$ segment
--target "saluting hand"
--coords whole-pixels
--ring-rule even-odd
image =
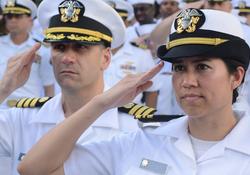
[[[20,54],[16,55],[9,59],[3,78],[0,83],[0,102],[1,102],[16,89],[24,85],[27,80],[28,80],[32,64],[34,58],[35,60],[36,51],[40,48],[41,44],[37,43],[30,49]]]
[[[108,109],[116,107],[122,106],[129,103],[140,93],[144,91],[152,85],[152,81],[150,81],[162,68],[164,64],[165,63],[161,62],[153,68],[147,72],[141,74],[129,75],[128,75],[109,90],[102,94],[101,97],[103,102],[104,108]]]

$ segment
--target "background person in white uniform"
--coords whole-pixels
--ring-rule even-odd
[[[144,75],[130,76],[125,78],[109,91],[101,95],[97,96],[63,123],[45,136],[24,158],[19,167],[19,171],[22,175],[63,174],[78,174],[85,173],[93,175],[102,174],[124,174],[128,175],[141,174],[155,175],[160,174],[178,175],[189,174],[209,175],[214,174],[222,174],[233,175],[237,174],[248,175],[250,171],[250,166],[249,114],[244,111],[233,111],[232,106],[237,97],[237,88],[242,84],[245,72],[249,65],[250,49],[244,39],[240,22],[232,14],[214,10],[187,9],[179,14],[173,23],[169,42],[158,48],[158,57],[173,64],[173,83],[177,99],[187,116],[170,122],[153,133],[147,133],[139,132],[128,136],[118,137],[109,142],[93,143],[82,147],[74,145],[81,133],[102,113],[107,109],[125,104],[139,92],[150,84],[149,79],[162,69],[162,63]],[[240,52],[234,52],[235,48]]]
[[[147,71],[156,65],[155,64],[149,51],[135,46],[128,42],[126,42],[118,48],[112,50],[112,57],[110,65],[105,72],[105,82],[111,87],[115,85],[119,81],[127,75],[130,74],[142,73]],[[158,96],[157,92],[159,89],[159,81],[155,78],[153,81],[153,86],[144,92],[144,102],[142,102],[142,98],[143,94],[141,93],[135,98],[133,102],[140,104],[144,103],[148,106],[156,108],[157,95]],[[124,15],[124,12],[126,12],[128,16],[121,16],[127,28],[128,21],[126,17],[134,16],[130,14],[133,13],[133,9],[132,5],[127,2],[120,0],[116,0],[112,1],[110,0],[106,0],[107,3],[114,3],[114,8],[120,15]]]
[[[16,168],[22,158],[35,143],[47,132],[73,113],[86,104],[95,96],[106,90],[103,78],[103,72],[108,67],[111,57],[110,50],[121,45],[124,41],[125,29],[123,22],[118,14],[108,5],[102,1],[97,0],[67,1],[58,0],[48,1],[41,3],[41,9],[38,13],[39,18],[42,25],[46,29],[45,41],[51,43],[52,63],[54,70],[55,76],[62,89],[62,93],[49,100],[40,108],[30,108],[6,110],[0,111],[0,174],[9,175],[14,175],[18,174]],[[139,129],[137,122],[132,116],[124,113],[120,113],[117,108],[110,109],[91,125],[86,133],[85,132],[77,144],[84,144],[91,141],[99,141],[104,139],[108,139],[117,134],[125,132],[130,132]],[[26,80],[35,54],[40,45],[35,45],[33,49],[21,55],[12,57],[0,86],[1,101],[16,87],[20,87],[24,81],[18,82],[22,80]],[[32,98],[23,100],[23,106],[27,106],[40,101]],[[66,14],[72,6],[75,13],[68,16]]]
[[[248,0],[244,1],[238,0],[234,1],[234,11],[236,11],[240,21],[242,25],[243,30],[246,40],[246,41],[250,47],[250,1]],[[248,69],[246,73],[246,76],[244,86],[242,87],[240,95],[241,95],[243,100],[244,98],[247,102],[247,104],[246,108],[249,108],[250,106],[250,70]],[[240,106],[238,105],[240,107],[244,107],[245,105]]]
[[[33,20],[36,16],[37,8],[35,4],[30,0],[18,0],[14,1],[9,0],[2,4],[3,6],[3,13],[6,23],[6,27],[10,34],[0,37],[0,79],[2,79],[3,74],[7,66],[9,58],[24,51],[25,50],[31,48],[36,42],[32,35],[29,32],[31,28]],[[54,79],[52,67],[50,63],[50,53],[48,48],[42,47],[37,53],[33,62],[30,76],[28,80],[24,85],[24,86],[14,91],[0,107],[3,108],[12,107],[15,102],[19,99],[25,97],[31,97],[52,96],[54,95]]]

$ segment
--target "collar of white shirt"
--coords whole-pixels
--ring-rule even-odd
[[[27,46],[32,47],[36,42],[32,37],[30,34],[29,37],[26,41],[19,45],[15,45],[11,39],[10,34],[7,35],[2,37],[2,43],[3,43],[12,47],[20,47],[25,46],[23,47]]]
[[[219,143],[224,145],[222,150],[219,150],[224,152],[225,147],[226,148],[246,154],[250,155],[250,143],[249,139],[250,129],[250,116],[248,112],[242,111],[236,111],[236,110],[234,111],[239,120],[237,124],[232,130],[232,131]],[[152,133],[158,135],[167,136],[176,139],[176,146],[178,142],[182,143],[181,148],[183,145],[188,139],[189,141],[188,130],[188,123],[187,125],[188,117],[187,116],[180,118],[169,122],[164,126],[157,129]]]
[[[44,123],[57,124],[64,120],[64,114],[62,106],[61,97],[62,99],[61,94],[59,94],[53,98],[43,105],[43,107],[41,108],[37,114],[37,116],[32,118],[32,119],[30,122],[30,124],[35,123]],[[106,127],[110,128],[119,129],[119,125],[118,110],[117,108],[112,108],[114,109],[111,109],[102,114],[92,125],[92,126],[101,127]]]

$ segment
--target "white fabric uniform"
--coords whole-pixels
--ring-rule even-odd
[[[243,112],[238,111],[237,115],[240,119],[239,121],[232,131],[222,140],[213,146],[197,160],[195,158],[187,127],[187,117],[180,118],[167,123],[166,126],[159,128],[153,133],[147,133],[139,132],[118,137],[116,137],[109,142],[103,142],[93,143],[83,146],[77,145],[64,165],[65,175],[79,174],[104,175],[112,174],[113,175],[136,175],[140,174],[147,175],[228,175],[250,175],[250,144],[249,137],[250,129],[249,125],[250,121],[250,116]]]
[[[245,23],[242,23],[243,32],[244,34],[245,40],[250,47],[250,26]]]
[[[61,99],[61,94],[59,94],[47,102],[40,108],[31,109],[27,108],[23,109],[18,109],[0,110],[0,174],[3,175],[18,175],[16,168],[22,156],[26,154],[29,149],[47,132],[51,129],[57,124],[64,120],[64,113],[62,108]],[[137,130],[138,126],[137,121],[133,119],[133,116],[128,115],[124,113],[120,113],[117,108],[108,111],[103,114],[99,119],[95,121],[92,125],[81,137],[78,142],[80,144],[86,143],[92,141],[99,141],[104,139],[108,139],[119,133],[124,132],[132,132]],[[12,170],[14,172],[9,172]]]
[[[159,93],[157,101],[157,110],[156,114],[166,115],[183,114],[185,114],[184,113],[179,106],[176,100],[175,94],[172,83],[172,72],[171,68],[172,64],[165,61],[164,66],[158,75],[158,79],[161,83],[160,85]]]
[[[126,36],[125,41],[128,42],[132,41],[141,36],[146,34],[150,34],[154,29],[157,25],[157,24],[156,20],[154,23],[150,24],[148,24],[140,25],[138,22],[131,26],[126,29]]]
[[[8,107],[6,101],[12,99],[17,99],[25,97],[39,97],[44,96],[42,92],[44,92],[43,86],[53,85],[54,81],[54,77],[52,67],[49,62],[50,58],[50,52],[49,48],[41,47],[38,52],[38,54],[41,58],[34,62],[32,65],[30,76],[24,86],[14,91],[0,106],[0,108],[6,108]],[[1,52],[0,59],[0,79],[2,79],[5,69],[6,69],[9,58],[30,48],[37,42],[29,36],[29,38],[23,43],[19,45],[15,45],[12,41],[10,37],[10,35],[8,35],[0,37],[0,54]]]
[[[242,94],[240,94],[244,100],[245,101],[245,105],[243,105],[247,108],[245,109],[249,109],[250,107],[250,71],[249,67],[246,73],[244,85],[241,90],[240,93]],[[250,26],[245,23],[242,23],[242,26],[245,38],[246,41],[250,48]]]
[[[123,47],[118,50],[118,52],[113,55],[112,56],[111,63],[107,70],[105,70],[104,74],[105,82],[111,87],[115,85],[117,83],[128,74],[132,74],[143,73],[149,70],[155,66],[155,64],[152,58],[150,53],[140,48],[133,46],[129,43],[125,43]],[[158,80],[156,76],[152,81],[153,81],[153,85],[148,89],[147,88],[146,92],[158,91],[160,87]],[[135,103],[141,103],[142,94],[139,94],[134,100]]]

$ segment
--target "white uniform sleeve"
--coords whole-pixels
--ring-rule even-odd
[[[8,112],[0,111],[0,174],[3,175],[10,175],[11,173],[11,169],[12,155],[11,151],[13,150],[12,145],[12,131],[10,123],[8,119],[8,117],[12,117],[5,114]]]
[[[39,53],[40,53],[42,58],[41,59],[41,63],[39,72],[41,79],[43,87],[44,86],[46,86],[54,84],[55,80],[53,72],[53,68],[51,64],[50,63],[50,56],[51,58],[50,50],[49,48],[41,47],[40,51],[39,49]]]
[[[133,144],[135,137],[135,133],[131,134],[125,134],[121,136],[115,137],[110,141],[94,142],[83,146],[79,145],[75,146],[75,147],[71,154],[69,158],[64,165],[64,169],[65,175],[80,174],[102,175],[117,174],[121,174],[124,169],[124,161],[131,152],[133,148]]]

